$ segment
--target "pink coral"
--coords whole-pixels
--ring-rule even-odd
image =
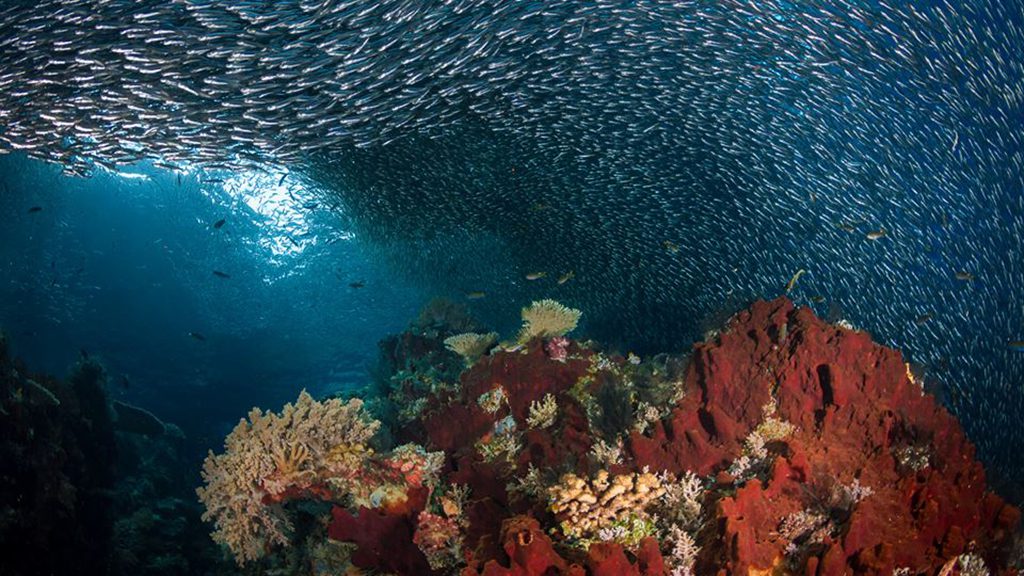
[[[561,336],[549,339],[545,345],[545,349],[550,359],[563,362],[567,359],[568,353],[568,346],[570,342],[568,338]]]
[[[451,519],[424,510],[419,514],[417,527],[413,537],[413,541],[426,557],[432,569],[438,570],[455,565],[460,561],[460,554],[462,537],[458,523]]]

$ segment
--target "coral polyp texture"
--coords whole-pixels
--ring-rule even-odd
[[[217,535],[241,559],[257,559],[270,550],[299,546],[289,528],[297,500],[323,504],[320,536],[349,550],[337,573],[353,568],[374,573],[487,575],[886,574],[1016,574],[1011,561],[1020,512],[987,489],[984,471],[956,420],[910,377],[901,353],[873,342],[867,333],[829,324],[783,298],[757,302],[687,354],[641,358],[598,351],[564,336],[580,317],[574,313],[555,321],[533,319],[528,324],[549,326],[516,345],[500,347],[477,358],[453,381],[423,395],[402,383],[449,371],[426,360],[443,358],[445,329],[398,337],[418,345],[386,348],[389,364],[403,371],[386,395],[394,403],[419,402],[415,417],[391,429],[398,449],[376,453],[367,448],[376,426],[365,419],[358,404],[330,400],[322,406],[305,396],[279,416],[260,413],[231,434],[226,455],[210,457],[204,498],[220,528]],[[295,421],[326,416],[341,420],[324,429]]]

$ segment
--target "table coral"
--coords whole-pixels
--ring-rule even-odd
[[[578,310],[567,307],[551,299],[546,299],[534,302],[529,306],[522,309],[521,313],[523,325],[518,337],[518,343],[524,344],[535,338],[552,338],[561,337],[575,329],[582,313]]]

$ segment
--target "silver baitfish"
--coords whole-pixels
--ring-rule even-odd
[[[39,0],[4,2],[0,10],[0,148],[59,163],[75,175],[144,159],[232,168],[274,163],[308,174],[336,192],[364,230],[409,273],[453,295],[478,290],[496,260],[509,261],[507,282],[516,297],[553,296],[586,310],[593,332],[630,339],[634,348],[679,348],[750,298],[788,293],[799,302],[829,309],[925,364],[942,361],[951,403],[998,477],[1021,477],[1017,454],[1024,446],[1024,356],[1016,352],[1024,315],[1024,60],[1024,3],[995,0],[910,2],[739,0],[490,2],[482,0],[284,0],[277,2],[210,0]],[[575,271],[573,283],[520,281],[536,270]],[[960,281],[950,270],[969,270],[973,281]],[[797,285],[792,271],[809,270]]]

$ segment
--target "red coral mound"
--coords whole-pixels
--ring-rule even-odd
[[[461,374],[461,387],[431,397],[420,421],[430,450],[444,449],[448,457],[442,484],[468,486],[469,500],[450,516],[461,521],[464,576],[588,575],[657,575],[686,572],[692,562],[695,574],[950,574],[957,563],[983,561],[993,573],[1007,574],[1007,555],[1021,514],[986,489],[985,474],[957,421],[914,381],[899,352],[873,343],[867,333],[834,326],[782,298],[740,312],[714,340],[696,345],[684,375],[682,362],[605,356],[570,342],[554,357],[538,339],[522,350],[494,352]],[[689,471],[700,475],[698,516],[623,541],[575,540],[550,510],[547,490],[567,471],[588,479],[600,467],[620,476],[649,468],[668,487]],[[357,516],[336,509],[330,537],[360,543],[356,565],[406,573],[427,573],[422,553],[412,544],[415,516],[363,511]],[[549,426],[530,425],[531,405],[549,394],[557,400],[557,419]],[[488,453],[487,445],[511,425],[520,443],[507,458]],[[623,435],[627,440],[617,460],[590,453],[593,446],[604,451]],[[650,535],[674,536],[661,543]],[[668,399],[658,407],[652,398]]]
[[[352,558],[353,564],[358,567],[402,574],[427,574],[431,573],[426,557],[413,541],[415,528],[414,516],[407,514],[393,514],[377,509],[369,509],[362,506],[355,516],[345,509],[335,505],[332,510],[332,521],[329,527],[328,536],[335,540],[356,543],[358,547]]]
[[[500,351],[478,362],[462,375],[462,396],[453,403],[446,403],[435,400],[424,422],[431,448],[457,453],[473,446],[474,442],[492,426],[495,419],[511,413],[518,422],[526,422],[531,403],[541,400],[547,393],[562,395],[587,371],[588,363],[582,359],[572,359],[565,362],[552,361],[543,349],[543,342],[535,339],[526,350],[513,352]],[[568,442],[552,442],[537,437],[537,448],[544,456],[545,461],[555,462],[589,451],[589,439],[570,426]],[[496,412],[490,414],[479,402],[480,397],[500,388],[507,401],[500,403]],[[577,427],[587,425],[576,420]]]
[[[986,490],[984,472],[958,423],[911,379],[900,352],[873,343],[868,334],[830,325],[785,299],[758,303],[737,316],[717,340],[696,346],[687,380],[689,394],[664,426],[657,426],[652,438],[633,433],[631,446],[637,465],[680,471],[688,468],[704,474],[720,471],[741,452],[744,440],[762,419],[761,409],[774,398],[779,418],[796,425],[763,482],[755,479],[719,501],[717,514],[723,530],[716,546],[706,546],[702,562],[734,574],[771,570],[816,573],[890,573],[908,567],[911,573],[936,573],[952,557],[969,552],[981,555],[990,567],[1005,565],[1004,551],[1020,513]]]
[[[582,568],[575,565],[571,566],[555,552],[552,542],[544,533],[536,520],[525,516],[516,516],[503,521],[501,535],[502,546],[507,559],[508,566],[503,566],[496,560],[487,561],[481,572],[473,567],[468,567],[462,572],[463,576],[516,576],[573,574],[582,576],[583,572]]]

